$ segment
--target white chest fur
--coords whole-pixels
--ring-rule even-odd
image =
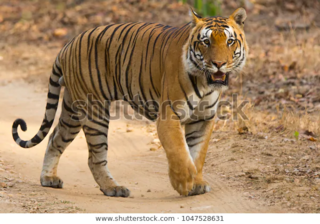
[[[201,99],[194,93],[193,92],[189,95],[188,96],[188,100],[182,103],[181,102],[179,108],[177,111],[180,117],[181,122],[182,124],[191,123],[200,120],[208,120],[212,118],[213,118],[216,113],[219,101],[220,93],[220,91],[213,91],[206,94],[204,93]]]

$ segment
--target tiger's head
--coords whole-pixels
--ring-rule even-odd
[[[184,53],[183,58],[186,71],[191,75],[200,76],[205,76],[207,83],[211,88],[225,90],[228,86],[228,77],[230,72],[239,72],[245,64],[246,58],[248,53],[248,49],[243,28],[246,17],[246,11],[242,8],[238,8],[229,18],[219,17],[203,18],[198,15],[191,9],[191,13],[193,18],[192,25],[193,26],[188,40],[184,47]]]

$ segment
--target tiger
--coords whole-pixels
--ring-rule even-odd
[[[39,130],[31,140],[25,141],[20,138],[17,130],[19,125],[23,132],[27,130],[26,122],[22,119],[16,119],[12,126],[12,135],[15,142],[24,149],[36,146],[45,138],[53,124],[59,101],[61,88],[64,88],[61,114],[58,123],[49,137],[40,178],[41,185],[45,187],[63,188],[63,180],[56,174],[60,157],[79,132],[83,130],[89,151],[88,165],[94,178],[104,195],[114,197],[128,197],[131,190],[115,181],[107,167],[108,135],[111,102],[121,100],[126,102],[138,113],[155,122],[159,139],[167,157],[169,179],[173,189],[183,196],[201,195],[210,191],[210,186],[203,178],[203,168],[210,138],[213,131],[214,119],[222,93],[229,87],[229,74],[240,72],[245,64],[248,53],[248,47],[244,31],[244,22],[247,16],[246,11],[242,8],[238,8],[228,17],[202,17],[190,8],[191,20],[180,27],[176,27],[154,23],[134,22],[101,26],[86,31],[75,37],[62,48],[55,59],[49,79],[47,100],[45,114]]]

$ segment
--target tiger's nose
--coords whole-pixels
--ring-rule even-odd
[[[226,62],[222,62],[214,61],[211,63],[219,69],[226,64]]]

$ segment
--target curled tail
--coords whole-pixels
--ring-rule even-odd
[[[19,145],[24,148],[29,148],[35,146],[41,142],[45,138],[49,131],[53,123],[58,106],[60,92],[61,86],[61,80],[63,79],[62,72],[59,61],[57,57],[52,69],[52,72],[50,76],[49,83],[47,101],[45,115],[41,126],[38,132],[31,140],[25,141],[19,137],[17,129],[19,125],[23,131],[27,131],[27,125],[23,119],[16,119],[12,126],[12,135],[15,142]],[[58,83],[60,78],[60,84]]]

